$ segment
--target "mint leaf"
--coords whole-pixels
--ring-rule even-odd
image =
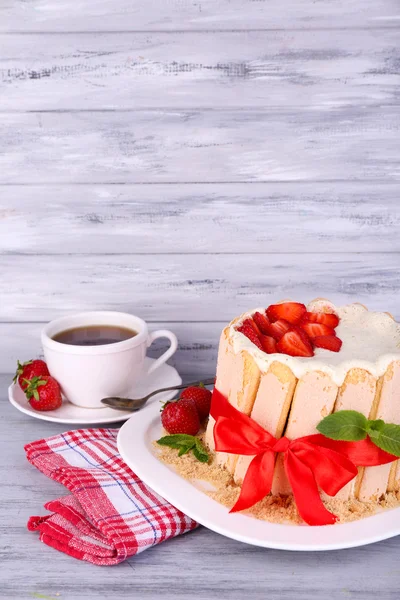
[[[203,462],[207,462],[209,458],[209,456],[206,449],[202,443],[200,439],[196,438],[195,447],[193,450],[193,452],[197,458]],[[200,457],[199,459],[200,454],[203,458],[203,461]]]
[[[369,420],[367,424],[367,431],[371,438],[372,437],[378,435],[381,430],[385,427],[385,422],[381,419],[377,420]]]
[[[178,453],[178,456],[181,456],[187,453],[192,449],[195,447],[193,446],[184,446],[182,445]]]
[[[351,441],[356,441],[365,439],[367,435],[368,421],[366,417],[357,411],[349,410],[342,410],[325,417],[317,426],[317,430],[326,437],[336,440]]]
[[[193,453],[196,458],[201,462],[205,463],[208,462],[208,458],[209,458],[207,453],[201,453],[196,447],[193,448]]]
[[[192,450],[195,457],[201,462],[207,462],[209,458],[207,451],[201,441],[195,436],[184,434],[174,434],[172,435],[165,436],[156,441],[158,444],[170,447],[179,450],[178,456],[182,456]]]
[[[374,444],[383,450],[395,456],[400,457],[400,425],[392,424],[386,424],[382,421],[380,422],[384,424],[379,426],[378,430],[373,429],[367,432],[371,438]]]
[[[365,439],[367,434],[374,444],[386,452],[395,456],[400,457],[400,425],[390,423],[386,423],[381,419],[373,420],[369,420],[359,412],[350,410],[343,410],[325,417],[317,426],[317,430],[322,434],[331,439],[347,441],[357,441]]]
[[[183,445],[187,445],[189,444],[193,446],[197,438],[194,436],[186,434],[175,434],[171,435],[165,436],[156,441],[161,445],[165,445],[174,448],[179,448]]]

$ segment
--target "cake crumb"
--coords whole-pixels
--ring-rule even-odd
[[[164,463],[171,466],[179,475],[192,482],[199,480],[210,484],[214,487],[214,491],[204,491],[209,497],[230,509],[238,499],[240,492],[240,487],[235,483],[231,474],[225,469],[217,464],[215,453],[209,452],[210,456],[208,463],[200,463],[191,452],[180,457],[177,450],[166,446],[161,446],[154,442],[156,456]],[[400,506],[400,489],[383,495],[378,502],[362,502],[354,498],[345,501],[333,498],[328,500],[323,500],[325,507],[337,516],[339,523],[349,522],[370,516],[379,510],[394,508]],[[293,496],[268,495],[248,510],[240,512],[258,519],[275,523],[281,523],[297,525],[303,523],[296,506]],[[204,443],[204,433],[198,436]]]

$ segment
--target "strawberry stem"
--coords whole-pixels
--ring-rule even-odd
[[[15,375],[13,379],[13,382],[16,383],[19,376],[22,375],[25,366],[26,366],[32,363],[34,361],[32,360],[26,361],[25,363],[21,363],[18,359],[17,362],[17,369]]]
[[[39,398],[39,394],[37,390],[37,388],[41,386],[45,386],[47,383],[47,381],[42,379],[38,376],[37,376],[30,379],[32,380],[23,379],[23,382],[28,385],[27,386],[25,393],[28,400],[33,396],[37,401],[41,398]]]

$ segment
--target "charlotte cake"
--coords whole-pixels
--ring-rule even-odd
[[[257,309],[247,312],[235,319],[223,330],[220,341],[217,366],[216,387],[235,408],[249,416],[278,439],[284,434],[289,440],[317,433],[316,426],[325,417],[333,412],[350,409],[360,412],[370,419],[382,419],[387,422],[400,423],[400,327],[388,313],[370,312],[359,302],[338,308],[326,299],[316,299],[302,309],[303,315],[291,313],[300,304],[287,302],[274,305],[268,309]],[[364,502],[378,502],[384,493],[400,489],[400,472],[399,461],[390,464],[361,468],[357,477],[343,488],[335,498],[341,500],[355,499]],[[252,457],[217,452],[216,457],[217,463],[232,475],[236,484],[241,485]],[[273,495],[290,494],[290,487],[283,466],[282,458],[279,454],[275,466],[272,490]],[[210,450],[214,451],[214,420],[210,417],[206,430],[205,441]],[[289,328],[294,331],[287,335]]]

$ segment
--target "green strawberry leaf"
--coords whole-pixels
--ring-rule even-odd
[[[357,441],[365,439],[367,435],[368,421],[366,417],[357,411],[349,410],[342,410],[327,416],[317,425],[317,430],[326,437],[334,440],[353,441]]]
[[[166,407],[168,405],[175,402],[177,400],[167,400],[169,401],[160,400],[161,404],[160,412],[164,412],[163,411]]]
[[[24,367],[30,364],[32,364],[33,360],[25,361],[27,362],[21,363],[18,359],[17,361],[17,369],[15,375],[13,379],[13,382],[16,383],[19,376],[23,373]]]
[[[379,429],[372,429],[368,431],[368,434],[375,445],[390,454],[400,457],[400,425],[389,423],[387,424],[382,421],[379,422],[384,424],[383,425],[379,424]]]

